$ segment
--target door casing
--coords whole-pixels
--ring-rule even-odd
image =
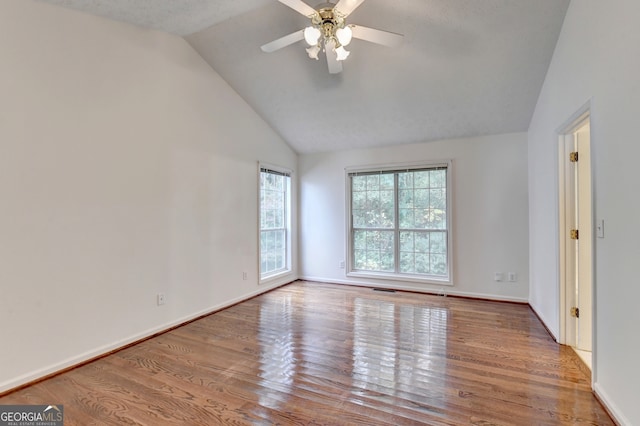
[[[587,104],[560,127],[557,133],[559,139],[558,162],[559,168],[558,181],[559,197],[558,201],[559,225],[559,242],[560,324],[559,343],[575,347],[592,352],[592,372],[595,373],[596,358],[595,347],[594,309],[595,305],[594,258],[593,227],[592,165],[590,157],[591,145],[590,136],[577,141],[581,137],[576,135],[586,125],[590,127],[591,121],[590,104]],[[568,235],[573,226],[572,219],[579,222],[579,250],[573,251]],[[580,145],[578,150],[579,156],[578,164],[580,168],[573,178],[568,160],[569,152],[576,151],[576,143]],[[580,319],[585,326],[580,333],[575,319],[570,316],[571,306],[580,306],[581,302],[585,306],[581,307]],[[575,287],[576,277],[583,286],[583,291],[577,292]],[[592,374],[592,383],[596,375]],[[572,203],[574,196],[577,202]],[[581,191],[575,196],[577,190]]]

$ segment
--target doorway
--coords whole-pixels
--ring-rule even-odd
[[[561,343],[572,347],[589,368],[593,371],[593,213],[591,175],[591,146],[590,115],[588,110],[569,122],[559,136],[559,187],[560,198],[559,203],[560,221],[560,297]]]

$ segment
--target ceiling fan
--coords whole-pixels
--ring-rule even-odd
[[[301,0],[277,0],[310,19],[312,25],[261,46],[262,51],[270,53],[295,43],[304,39],[309,46],[306,50],[309,57],[318,60],[319,51],[325,51],[330,74],[334,74],[342,72],[342,63],[351,53],[344,48],[350,43],[352,38],[355,38],[390,47],[398,47],[403,39],[403,35],[352,24],[346,24],[346,18],[365,0],[339,0],[336,4],[327,2],[319,5],[314,9]]]

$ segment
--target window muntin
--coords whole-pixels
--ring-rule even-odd
[[[289,173],[282,172],[261,167],[260,172],[260,272],[261,280],[290,270],[289,261],[289,229],[290,193],[290,177]]]
[[[413,169],[355,172],[349,173],[350,185],[350,239],[349,243],[351,260],[350,272],[384,274],[448,281],[450,268],[449,251],[448,167],[440,165]]]

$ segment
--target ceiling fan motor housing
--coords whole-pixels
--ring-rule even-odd
[[[317,7],[317,13],[311,20],[313,25],[320,29],[325,38],[335,38],[335,31],[340,28],[344,28],[345,24],[345,19],[341,17],[339,12],[334,9],[334,5],[330,3],[325,3]]]

